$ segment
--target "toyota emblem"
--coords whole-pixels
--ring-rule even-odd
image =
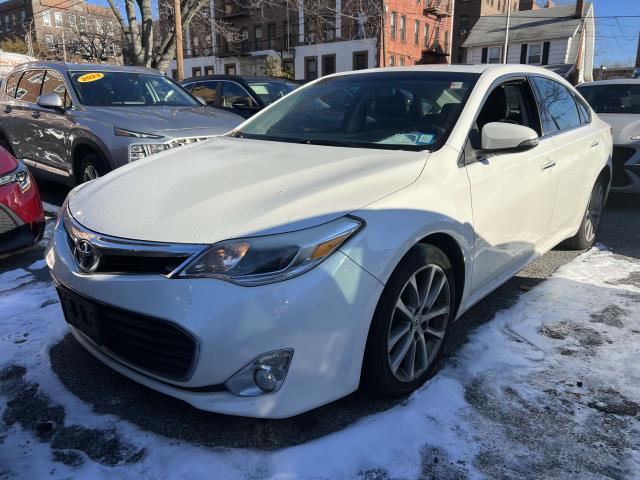
[[[92,244],[86,240],[82,239],[77,241],[74,248],[74,257],[79,270],[85,273],[93,272],[97,266],[97,258]]]

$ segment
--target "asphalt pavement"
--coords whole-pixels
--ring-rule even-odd
[[[264,450],[272,450],[302,443],[342,429],[365,416],[388,409],[405,400],[401,398],[393,400],[377,398],[360,391],[331,404],[293,418],[275,421],[233,417],[199,411],[187,404],[139,385],[104,366],[82,348],[71,336],[67,335],[63,340],[52,348],[50,354],[52,369],[66,388],[99,413],[111,414],[128,421],[148,432],[206,447],[237,447]],[[513,305],[522,293],[529,290],[555,271],[558,267],[576,257],[579,253],[558,247],[539,259],[466,313],[456,325],[456,333],[447,346],[448,354],[441,364],[455,360],[455,355],[470,331],[493,318],[496,313]],[[640,198],[631,196],[612,196],[607,205],[597,240],[616,254],[625,257],[640,258]],[[0,261],[1,271],[28,265],[42,256],[42,245]],[[52,205],[61,205],[68,189],[48,182],[39,182],[43,200]]]

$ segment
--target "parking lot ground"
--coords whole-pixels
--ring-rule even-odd
[[[448,355],[425,386],[409,397],[390,401],[359,393],[297,417],[280,421],[237,418],[203,412],[141,386],[106,368],[81,348],[68,333],[42,258],[43,243],[0,262],[0,478],[266,478],[377,479],[556,478],[569,479],[640,478],[640,203],[635,197],[612,197],[605,212],[596,248],[581,255],[558,248],[542,257],[463,316],[447,346]],[[50,211],[62,202],[66,189],[43,183],[43,197]]]

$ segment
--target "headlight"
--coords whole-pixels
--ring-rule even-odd
[[[30,188],[31,184],[30,176],[28,171],[25,165],[19,162],[17,168],[11,172],[1,177],[0,178],[0,185],[3,185],[15,182],[18,184],[22,192],[26,192]]]
[[[301,274],[315,267],[328,257],[362,227],[362,222],[352,217],[344,217],[312,228],[288,233],[224,241],[211,246],[182,269],[176,277],[203,277],[216,278],[247,286],[256,286],[285,280]]]
[[[166,144],[157,144],[138,144],[130,145],[129,150],[129,160],[130,162],[138,160],[150,155],[164,151],[170,149],[172,145]]]

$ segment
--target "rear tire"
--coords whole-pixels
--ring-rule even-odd
[[[103,161],[97,154],[92,153],[84,156],[80,164],[80,169],[77,175],[77,183],[79,184],[94,180],[104,175],[110,171]]]
[[[442,347],[455,311],[455,285],[452,267],[448,258],[441,250],[431,244],[420,244],[413,247],[397,266],[384,289],[375,312],[368,336],[363,365],[362,382],[364,387],[374,392],[388,396],[399,396],[407,394],[419,387],[427,378],[442,353]]]
[[[599,225],[606,198],[606,191],[607,185],[603,178],[599,178],[596,182],[593,189],[586,209],[579,229],[576,235],[565,241],[565,246],[573,250],[585,250],[589,249],[593,246]]]

